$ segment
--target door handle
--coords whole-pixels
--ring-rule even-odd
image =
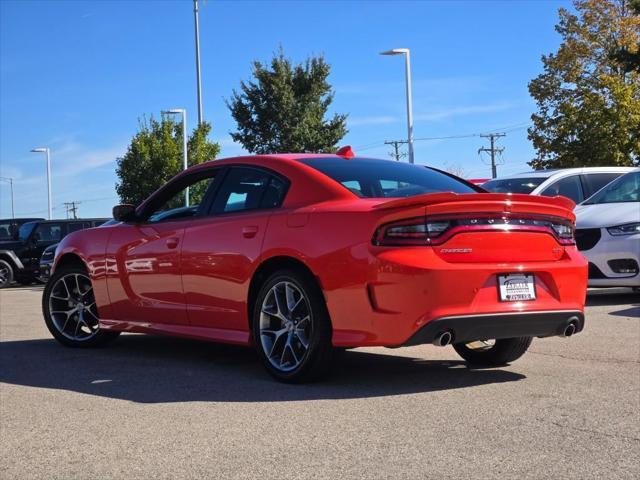
[[[178,246],[179,242],[179,238],[175,237],[172,237],[166,240],[166,246],[170,249],[174,249]]]
[[[256,226],[246,226],[242,228],[242,235],[246,238],[251,238],[255,237],[258,231],[258,227]]]

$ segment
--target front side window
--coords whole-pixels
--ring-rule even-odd
[[[482,185],[483,188],[492,193],[504,193],[529,194],[536,188],[545,181],[549,177],[529,177],[527,178],[510,178],[490,180]]]
[[[463,182],[435,170],[418,165],[414,165],[387,160],[357,158],[348,160],[330,157],[317,157],[308,159],[300,159],[299,161],[321,172],[336,181],[359,197],[370,198],[399,198],[428,193],[444,192],[463,193],[477,193],[475,189]]]
[[[584,198],[580,181],[578,175],[571,175],[573,176],[566,177],[559,180],[547,187],[541,194],[545,196],[559,196],[557,195],[568,197],[576,203],[580,203]]]
[[[24,242],[25,240],[26,242],[29,237],[34,229],[38,224],[38,222],[29,222],[22,224],[19,229],[19,239]]]
[[[286,182],[279,178],[263,170],[243,167],[232,167],[226,176],[216,196],[213,209],[214,213],[225,213],[277,207],[281,204],[286,192]]]
[[[585,186],[586,194],[589,195],[595,193],[615,179],[619,177],[622,174],[614,173],[593,173],[591,174],[584,174],[582,178]]]
[[[173,188],[169,187],[154,203],[157,204],[151,206],[151,212],[148,216],[147,223],[155,223],[190,218],[196,216],[200,210],[200,204],[204,199],[205,195],[213,180],[216,172],[210,171],[203,174],[197,175],[190,180],[186,179],[178,184]]]
[[[617,203],[636,202],[640,202],[640,171],[636,171],[625,175],[618,178],[583,203],[585,204]]]

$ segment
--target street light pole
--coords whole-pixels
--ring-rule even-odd
[[[40,148],[35,148],[30,151],[36,153],[46,153],[47,167],[47,179],[48,201],[48,219],[51,220],[52,218],[52,206],[51,183],[51,177],[50,154],[50,148],[38,147]]]
[[[198,115],[198,125],[201,125],[203,121],[202,104],[201,80],[200,71],[200,57],[199,34],[199,17],[198,0],[194,0],[194,13],[195,35],[196,66],[197,86],[197,93]]]
[[[180,114],[182,117],[183,149],[183,170],[186,170],[188,167],[188,145],[186,117],[186,109],[172,109],[168,110],[162,111],[163,114]],[[189,197],[189,187],[187,187],[185,191],[185,206],[190,206]]]
[[[10,184],[11,202],[12,219],[16,218],[15,217],[14,206],[14,199],[13,182],[13,178],[7,177],[0,177],[0,180],[8,182]]]
[[[413,129],[412,95],[411,77],[410,56],[410,50],[406,48],[400,48],[381,52],[380,55],[404,55],[405,61],[406,98],[407,118],[407,124],[408,134],[407,138],[408,148],[409,163],[414,164]]]

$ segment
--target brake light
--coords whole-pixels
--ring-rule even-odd
[[[431,239],[438,237],[450,227],[450,222],[446,221],[438,220],[431,222],[424,217],[418,217],[390,223],[379,227],[374,237],[374,245],[428,245]]]
[[[437,245],[445,242],[457,233],[473,231],[523,231],[547,233],[555,237],[558,242],[563,245],[575,245],[574,226],[569,220],[556,217],[533,216],[521,217],[507,215],[497,216],[480,214],[472,217],[466,216],[445,217],[417,217],[393,222],[383,225],[377,229],[373,239],[373,244],[379,246],[412,245],[416,246]]]

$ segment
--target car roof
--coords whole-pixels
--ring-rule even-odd
[[[46,224],[51,223],[61,223],[84,222],[107,221],[111,218],[102,218],[99,217],[95,218],[87,218],[67,219],[63,219],[41,220],[36,220],[33,222],[29,222],[32,223]]]
[[[493,180],[525,178],[549,178],[553,176],[563,176],[572,174],[591,173],[624,173],[632,171],[638,167],[630,167],[608,166],[606,167],[586,167],[557,169],[551,169],[523,172],[499,177]]]

